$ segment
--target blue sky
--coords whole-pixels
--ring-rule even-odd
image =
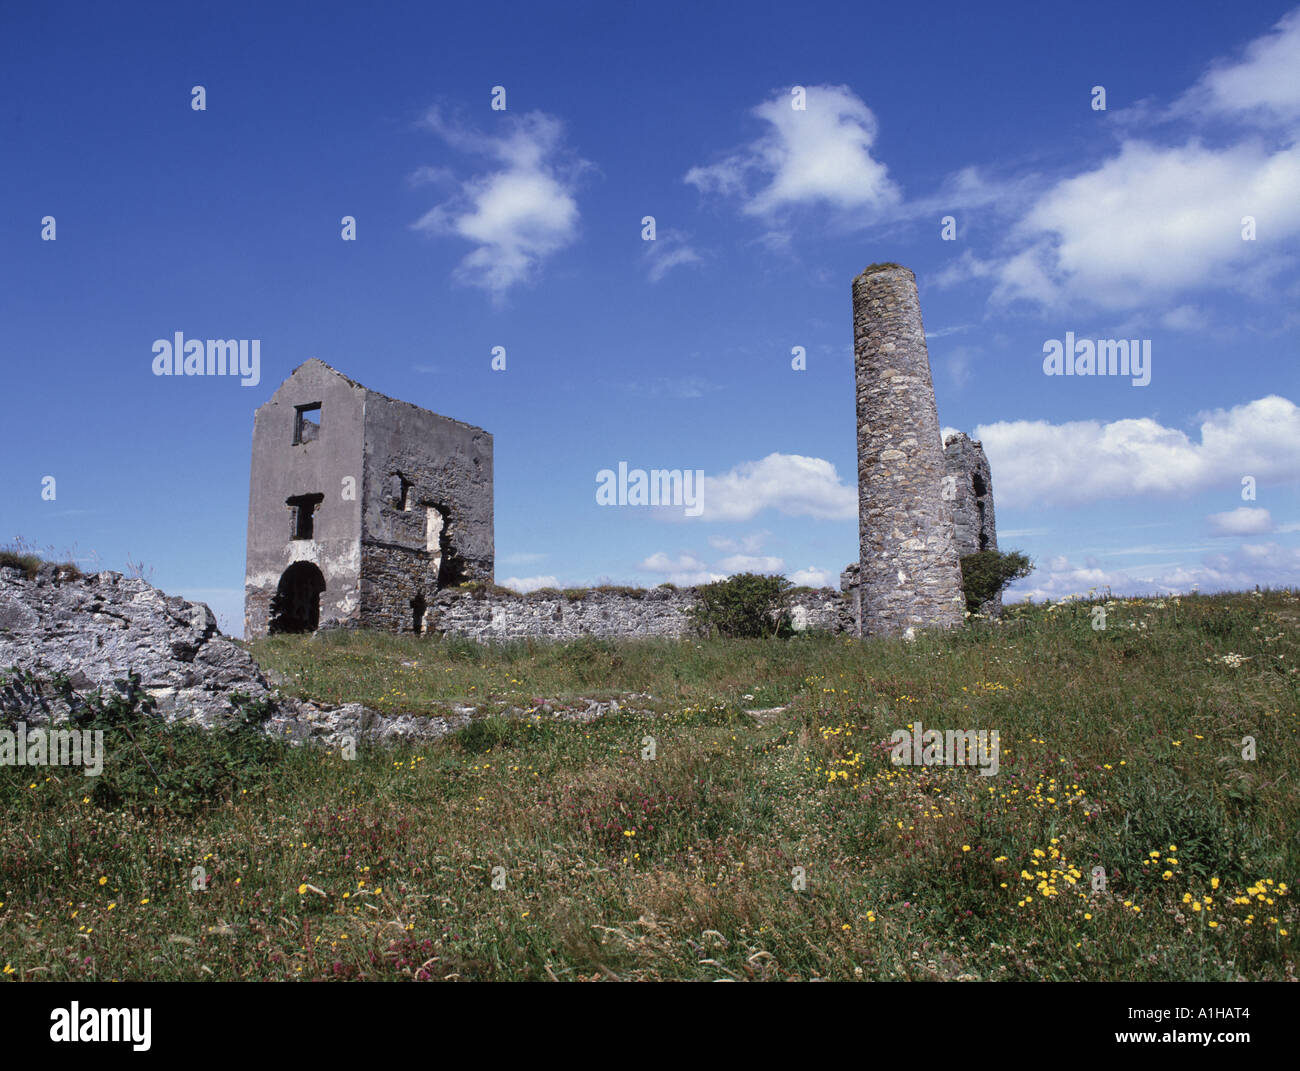
[[[495,436],[497,580],[515,585],[688,582],[754,569],[830,585],[857,553],[851,279],[872,261],[901,261],[918,275],[941,424],[981,437],[991,460],[1001,546],[1031,553],[1039,569],[1014,592],[1050,598],[1108,585],[1118,593],[1300,583],[1300,373],[1300,10],[1283,3],[1041,5],[693,4],[294,5],[8,5],[0,19],[0,232],[5,388],[0,540],[15,537],[113,569],[138,559],[163,589],[208,600],[228,631],[240,630],[252,413],[296,365],[316,356],[372,388],[489,429]],[[704,471],[704,513],[596,505],[596,472],[619,465]],[[261,339],[261,382],[152,374],[154,339]],[[1066,336],[1151,340],[1151,381],[1043,374],[1043,345]],[[341,240],[342,216],[356,218],[356,241]],[[807,370],[791,369],[792,347],[805,347]],[[495,346],[506,347],[506,370],[490,368]],[[643,241],[643,217],[655,217],[656,241]]]

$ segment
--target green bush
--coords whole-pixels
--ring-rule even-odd
[[[107,810],[129,809],[195,815],[213,805],[232,800],[261,781],[282,758],[287,745],[264,734],[261,727],[274,708],[268,700],[254,700],[235,691],[229,696],[232,708],[223,725],[209,730],[181,723],[168,723],[156,713],[156,702],[141,685],[139,675],[131,672],[108,688],[84,696],[73,689],[66,675],[54,674],[48,682],[15,667],[3,683],[7,694],[17,690],[32,697],[55,693],[70,706],[70,720],[64,727],[103,733],[103,767],[99,776],[86,779],[85,786],[93,803]],[[19,767],[14,773],[0,768],[0,797],[21,786],[27,772]],[[81,777],[71,780],[76,792],[83,791]]]
[[[789,636],[792,632],[789,609],[791,583],[785,577],[743,573],[696,588],[697,601],[689,612],[693,624],[701,634],[738,638],[752,638],[770,636]]]
[[[968,612],[975,613],[985,604],[996,597],[1013,581],[1027,576],[1034,570],[1033,562],[1021,552],[982,551],[961,558],[962,579]]]

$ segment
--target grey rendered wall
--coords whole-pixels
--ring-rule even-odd
[[[364,390],[319,361],[312,360],[299,367],[254,415],[246,570],[245,637],[264,635],[268,630],[271,601],[282,573],[295,561],[311,561],[320,568],[327,584],[321,599],[320,624],[356,624],[359,612],[359,587]],[[292,495],[319,493],[325,495],[314,515],[312,540],[291,540],[291,514],[285,500]],[[293,445],[297,405],[321,402],[320,435],[314,442]],[[347,498],[344,477],[353,479],[354,493]]]

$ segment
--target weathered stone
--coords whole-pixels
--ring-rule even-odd
[[[46,678],[54,673],[66,674],[79,691],[108,688],[131,671],[139,675],[141,686],[154,698],[161,716],[211,726],[232,712],[230,693],[237,691],[256,701],[272,695],[256,664],[245,650],[220,633],[209,607],[167,595],[140,579],[131,579],[110,571],[70,579],[47,565],[31,580],[18,569],[0,567],[0,616],[21,626],[0,627],[0,667],[16,666]],[[48,696],[20,698],[10,695],[0,701],[6,711],[59,718],[67,713]]]
[[[686,635],[695,594],[687,590],[542,592],[523,597],[493,589],[492,437],[486,432],[368,390],[318,360],[301,365],[256,413],[246,587],[246,636],[288,627],[304,630],[363,627],[394,631],[451,633],[483,639]],[[957,624],[965,614],[958,554],[986,538],[995,547],[989,467],[977,442],[946,454],[941,442],[927,350],[914,277],[908,269],[884,264],[864,271],[853,283],[860,520],[859,561],[841,580],[842,596],[827,590],[795,595],[791,610],[795,628],[869,634]],[[460,585],[468,579],[487,582],[469,593]]]
[[[12,667],[29,671],[38,681],[33,687],[14,683],[0,690],[0,715],[34,724],[66,721],[70,708],[51,686],[53,674],[65,674],[74,690],[86,697],[100,688],[106,696],[131,671],[140,677],[140,686],[154,699],[159,717],[209,728],[225,723],[234,712],[233,695],[269,704],[271,712],[264,730],[295,742],[310,741],[338,746],[347,737],[355,742],[432,739],[466,723],[469,716],[456,713],[447,718],[381,714],[354,702],[335,707],[282,696],[273,690],[247,651],[220,632],[208,606],[169,596],[145,582],[108,571],[76,578],[47,565],[29,580],[20,569],[0,566],[0,670]]]
[[[369,390],[316,359],[298,367],[256,413],[251,467],[244,635],[254,637],[273,631],[313,631],[319,627],[364,627],[395,631],[424,631],[426,610],[439,589],[493,577],[493,442],[488,432]]]
[[[888,265],[869,268],[853,282],[860,520],[860,570],[857,596],[862,634],[890,633],[916,627],[950,627],[963,621],[964,604],[951,507],[943,497],[944,458],[925,337],[914,276],[909,269]]]
[[[998,551],[990,465],[980,442],[958,432],[949,435],[943,444],[946,470],[945,495],[951,499],[954,515],[955,534],[959,558],[982,551]],[[981,613],[997,617],[1002,611],[1001,593],[980,607]]]
[[[519,594],[499,588],[449,589],[439,592],[428,612],[430,630],[483,641],[497,641],[522,638],[564,640],[587,636],[605,638],[628,637],[683,637],[693,632],[689,612],[697,600],[695,589],[662,587],[647,589],[591,589],[581,594],[547,591]],[[796,630],[840,631],[843,627],[844,599],[832,589],[818,589],[791,594],[791,618]]]

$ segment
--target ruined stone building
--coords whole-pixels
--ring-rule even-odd
[[[256,413],[252,455],[246,585],[245,636],[343,626],[406,632],[456,633],[482,639],[592,635],[679,635],[689,629],[693,589],[602,590],[516,594],[481,585],[456,590],[465,580],[493,580],[493,439],[488,432],[368,390],[316,359],[298,367]],[[859,558],[841,574],[841,595],[829,588],[803,594],[794,619],[799,626],[873,635],[960,624],[966,611],[960,560],[976,551],[997,549],[990,466],[980,443],[956,432],[942,441],[915,276],[905,267],[886,263],[867,268],[852,285],[859,499]],[[981,610],[999,612],[1000,598]]]
[[[349,626],[398,631],[424,632],[428,607],[439,590],[469,580],[493,580],[493,437],[484,430],[369,390],[314,358],[297,367],[254,416],[245,589],[245,636],[311,631],[323,626]]]

